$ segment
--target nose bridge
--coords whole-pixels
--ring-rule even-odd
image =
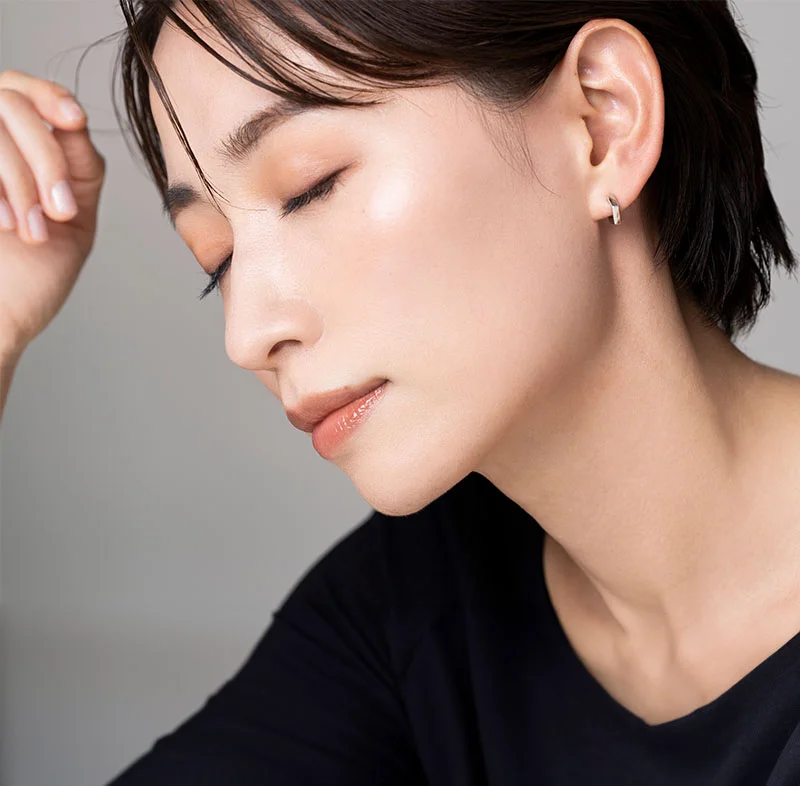
[[[232,362],[245,369],[255,371],[274,370],[278,363],[278,351],[281,346],[291,342],[307,347],[316,342],[322,334],[322,320],[310,300],[296,294],[282,295],[266,272],[257,266],[246,272],[240,268],[235,276],[233,266],[229,272],[229,286],[226,296],[225,321],[225,350]]]

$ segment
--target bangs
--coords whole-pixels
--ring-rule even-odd
[[[206,176],[193,152],[153,60],[153,53],[158,35],[165,24],[172,24],[216,59],[242,78],[280,97],[305,106],[317,107],[332,106],[347,107],[370,106],[384,102],[380,97],[357,99],[355,95],[379,95],[401,82],[406,86],[435,85],[448,81],[439,68],[434,70],[370,46],[367,40],[344,28],[321,10],[327,3],[319,3],[314,17],[291,3],[267,0],[194,0],[192,9],[181,0],[120,0],[129,33],[125,46],[121,48],[118,63],[130,77],[124,84],[124,103],[130,127],[140,152],[144,153],[162,199],[168,187],[162,144],[154,122],[150,99],[150,82],[158,95],[181,143],[212,200],[217,196],[227,201]],[[210,28],[254,73],[248,72],[227,58],[196,31]],[[343,74],[344,79],[336,81],[323,72],[292,58],[292,49],[306,52],[333,71]],[[372,36],[380,17],[378,13],[365,18]],[[124,125],[114,100],[118,122]],[[185,16],[178,13],[177,6],[185,10]]]

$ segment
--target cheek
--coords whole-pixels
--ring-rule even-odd
[[[365,221],[379,231],[382,226],[385,232],[391,232],[393,227],[402,223],[405,215],[409,214],[413,209],[414,197],[414,178],[408,174],[383,181],[374,188],[367,201],[365,209]]]
[[[382,171],[375,182],[366,186],[359,213],[352,218],[348,250],[336,252],[339,259],[351,259],[353,266],[352,278],[368,310],[374,304],[374,313],[392,313],[406,330],[409,322],[417,325],[420,313],[435,321],[435,305],[441,305],[442,290],[452,288],[454,275],[463,284],[469,272],[469,263],[464,257],[463,236],[465,217],[451,191],[436,184],[449,182],[446,173],[425,173],[412,169],[398,169],[391,173]]]
[[[365,325],[370,325],[372,343],[386,352],[397,371],[406,367],[432,375],[448,373],[451,379],[473,376],[476,368],[514,374],[520,363],[553,354],[577,336],[576,321],[590,320],[598,284],[592,277],[591,252],[592,222],[580,222],[571,206],[503,176],[484,176],[456,190],[448,173],[422,178],[408,172],[384,179],[363,202],[366,206],[354,226],[349,251],[339,250],[331,259],[349,259],[353,266],[348,282],[355,288],[349,295]]]

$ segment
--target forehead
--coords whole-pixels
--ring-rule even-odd
[[[246,116],[278,102],[277,95],[241,76],[182,31],[171,20],[167,20],[160,31],[153,53],[153,61],[190,145],[201,165],[212,160],[217,143]],[[167,167],[172,179],[183,174],[190,180],[194,169],[152,82],[149,91],[152,114],[161,141]],[[188,2],[179,15],[209,47],[246,74],[258,81],[265,81],[255,68],[244,60],[200,14],[194,5]],[[339,84],[347,84],[346,78],[326,67],[305,50],[291,43],[264,22],[258,21],[258,36],[291,60],[312,69]],[[248,21],[252,28],[257,23]],[[248,20],[254,15],[251,10]]]

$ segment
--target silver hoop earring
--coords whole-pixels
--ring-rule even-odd
[[[612,209],[612,216],[607,217],[609,218],[607,219],[615,225],[619,224],[621,220],[621,213],[618,202],[614,196],[609,195],[607,200],[611,203]]]

